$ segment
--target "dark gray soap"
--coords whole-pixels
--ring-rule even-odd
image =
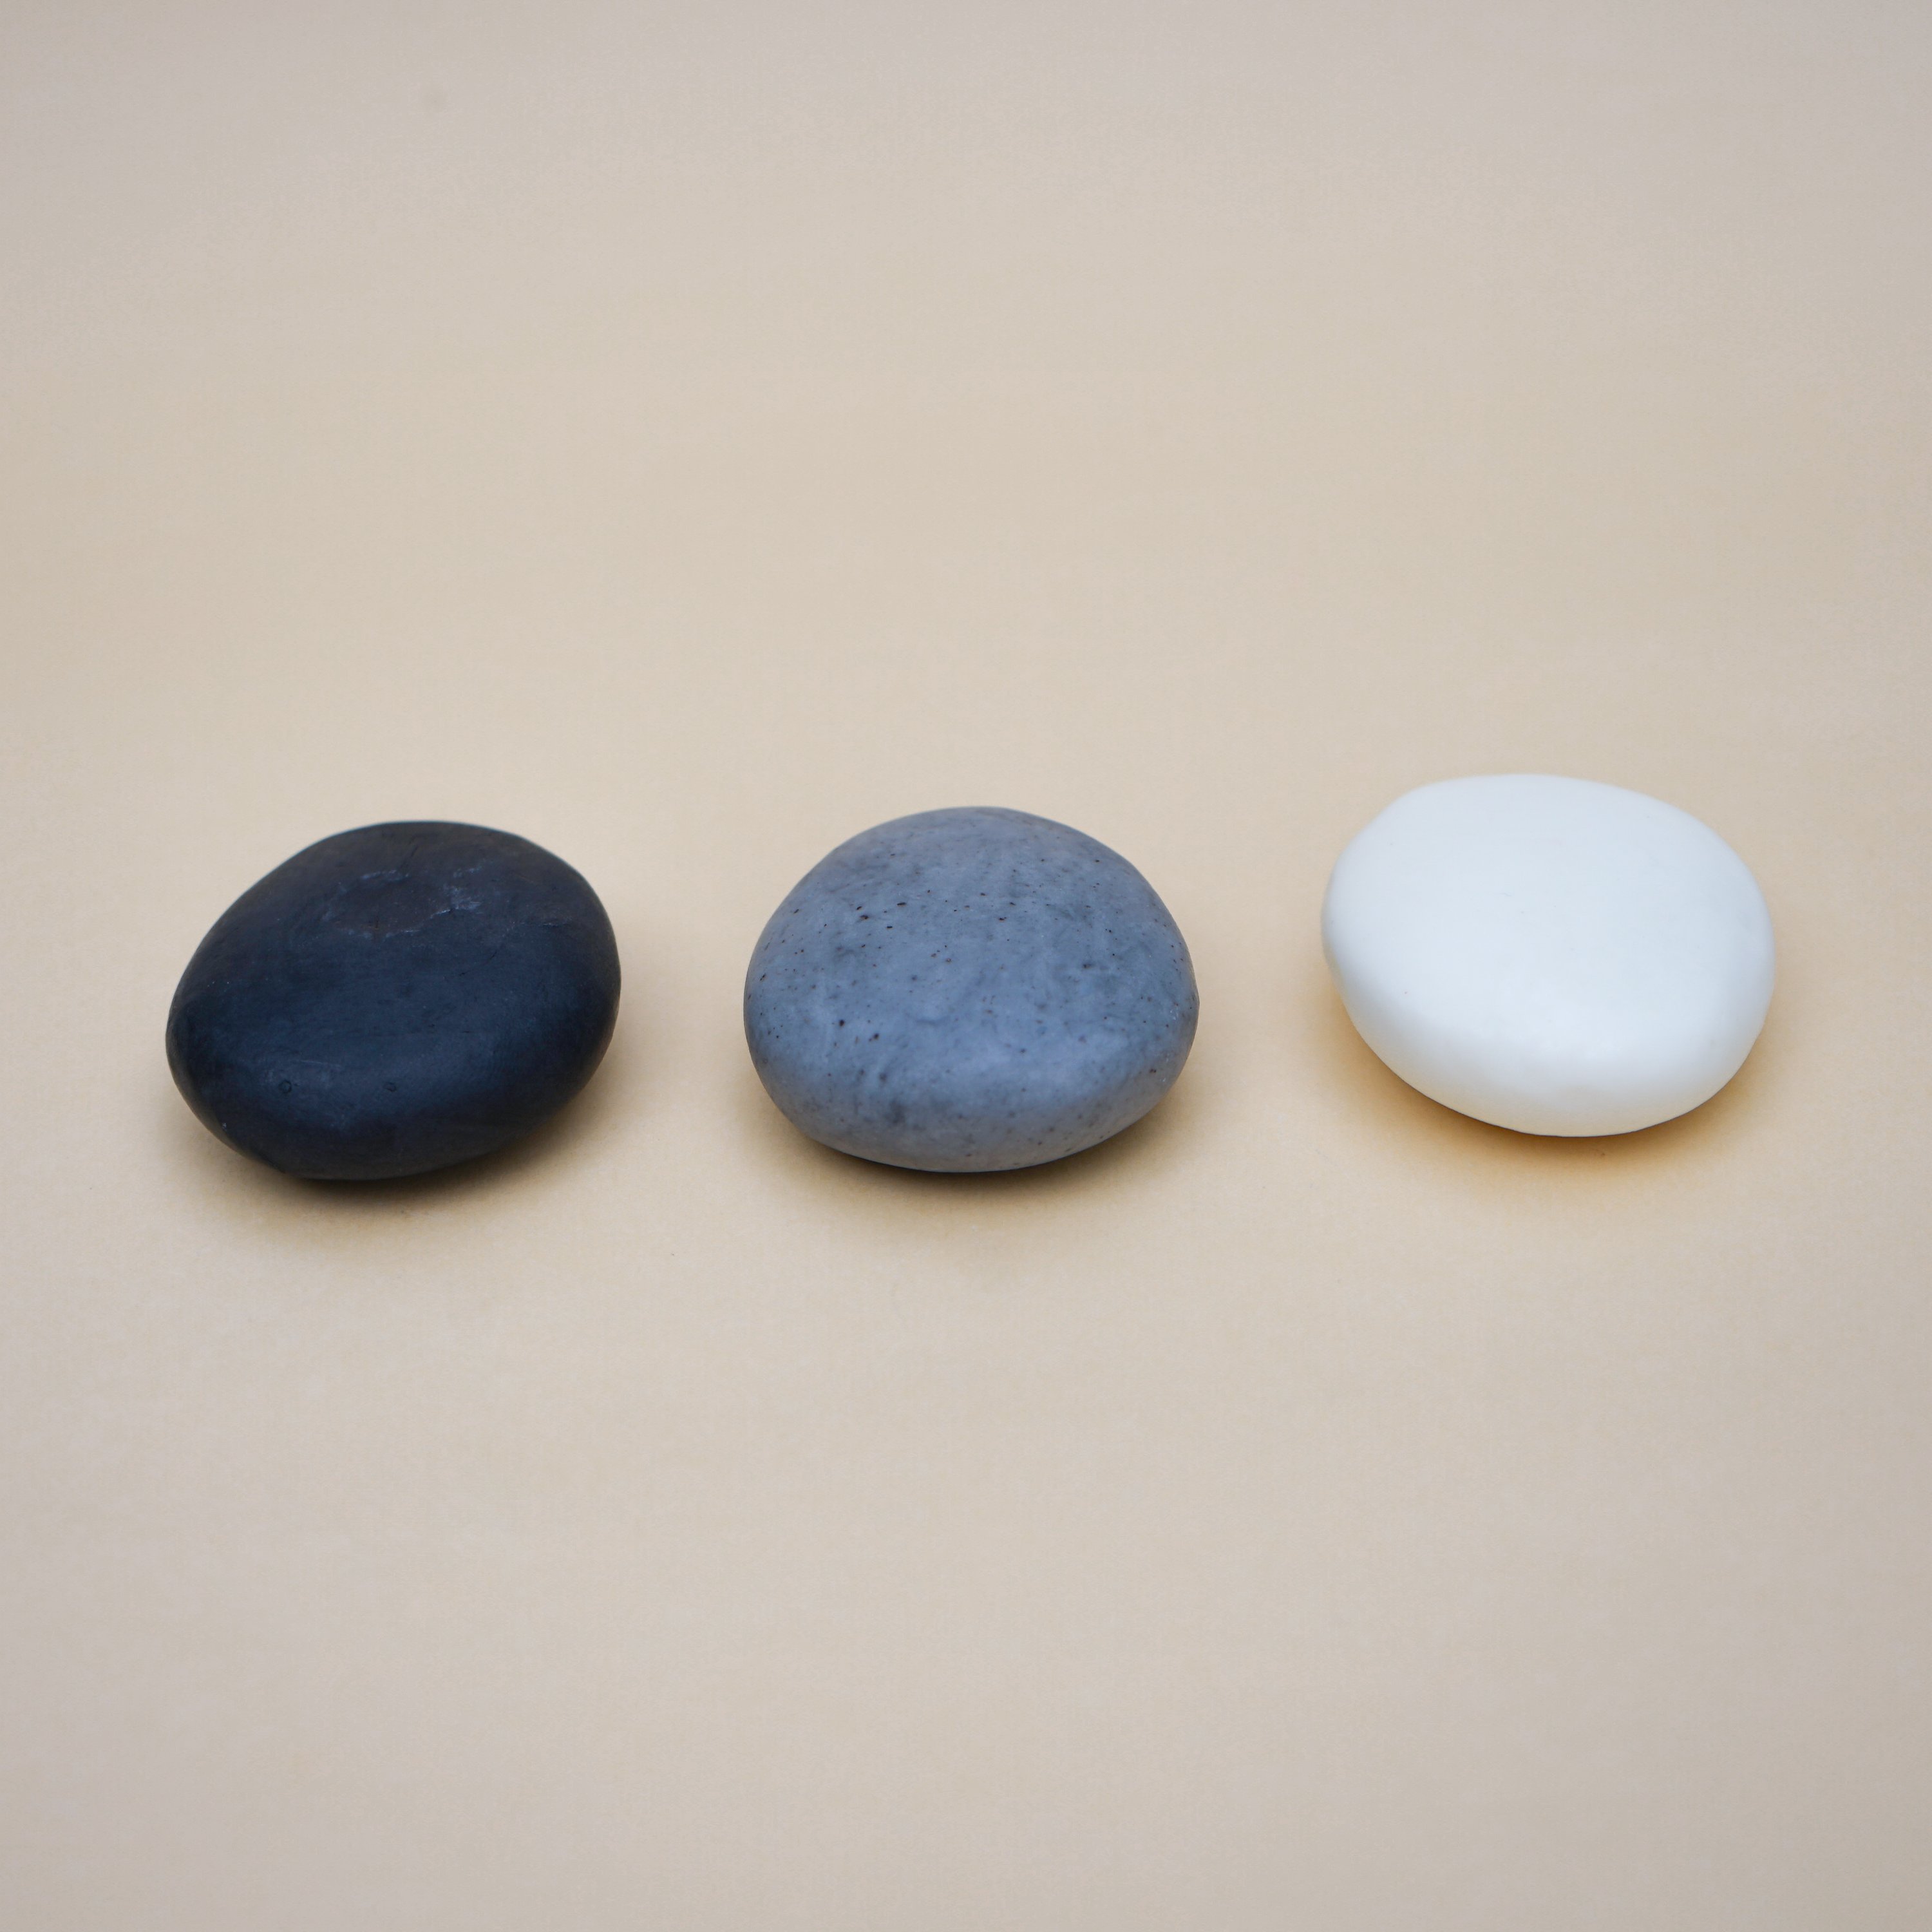
[[[617,950],[609,920],[592,888],[572,867],[529,841],[500,831],[446,822],[404,822],[372,826],[320,840],[268,873],[223,914],[192,958],[176,991],[166,1028],[168,1060],[178,1086],[203,1124],[232,1147],[287,1173],[313,1179],[377,1179],[424,1172],[491,1152],[538,1126],[583,1088],[604,1054],[614,1028],[620,986]]]
[[[1016,810],[964,807],[920,813],[876,826],[842,844],[806,874],[768,922],[754,951],[745,988],[746,1030],[754,1064],[776,1104],[805,1133],[840,1150],[887,1164],[939,1172],[992,1172],[1047,1162],[1096,1144],[1140,1118],[1162,1097],[1181,1070],[1196,1031],[1198,1001],[1187,947],[1167,909],[1138,871],[1107,847],[1066,825]]]

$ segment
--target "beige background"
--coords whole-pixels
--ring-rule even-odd
[[[0,38],[0,598],[4,601],[4,1286],[0,1317],[0,1924],[27,1932],[1916,1932],[1932,1922],[1928,642],[1932,608],[1932,12],[1914,3],[1038,7],[12,4]],[[802,1142],[763,1100],[742,1048],[739,980],[764,917],[830,844],[898,812],[980,801],[1064,817],[1132,857],[1190,937],[1205,1002],[1196,1056],[1170,1102],[1118,1142],[1054,1169],[966,1182],[867,1168]],[[1526,768],[1645,788],[1707,818],[1758,871],[1784,949],[1770,1028],[1734,1088],[1690,1118],[1614,1142],[1546,1143],[1475,1125],[1402,1088],[1356,1041],[1323,980],[1316,910],[1340,845],[1395,793],[1439,776]],[[373,1190],[292,1184],[224,1150],[172,1094],[160,1045],[172,981],[229,899],[316,836],[407,814],[478,819],[537,838],[588,874],[619,928],[628,989],[614,1054],[584,1101],[526,1146],[469,1172]]]

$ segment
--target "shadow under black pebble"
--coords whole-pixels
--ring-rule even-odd
[[[231,1146],[290,1174],[314,1180],[376,1180],[427,1172],[490,1153],[538,1127],[584,1088],[604,1054],[614,1027],[621,979],[614,934],[598,896],[577,872],[531,842],[497,830],[440,822],[401,822],[345,832],[308,848],[266,875],[225,912],[195,952],[176,991],[166,1028],[168,1060],[177,1085],[202,1123]]]

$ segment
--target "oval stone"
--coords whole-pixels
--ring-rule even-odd
[[[893,1166],[950,1173],[998,1171],[1049,1162],[1099,1143],[1142,1117],[1168,1092],[1186,1060],[1196,1030],[1198,1003],[1188,949],[1168,910],[1139,872],[1108,847],[1064,824],[1016,810],[963,808],[923,812],[877,826],[842,844],[806,875],[766,926],[747,971],[744,1016],[752,1058],[770,1094],[788,1119],[812,1138],[846,1153]]]
[[[584,1088],[605,1051],[614,1025],[620,982],[616,940],[601,902],[580,874],[531,842],[498,830],[442,822],[402,822],[365,827],[321,840],[272,871],[224,912],[192,958],[176,993],[166,1028],[168,1060],[178,1086],[203,1124],[231,1146],[288,1174],[313,1179],[370,1180],[425,1172],[489,1153],[536,1128]]]
[[[1427,784],[1398,799],[1356,836],[1336,864],[1323,907],[1324,944],[1336,988],[1364,1041],[1399,1076],[1430,1097],[1474,1118],[1526,1132],[1561,1136],[1616,1135],[1653,1125],[1699,1106],[1736,1073],[1761,1030],[1772,990],[1775,954],[1770,917],[1753,874],[1724,840],[1694,817],[1658,800],[1615,786],[1564,777],[1512,774]]]

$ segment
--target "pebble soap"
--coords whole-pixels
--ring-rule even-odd
[[[1752,873],[1722,838],[1691,815],[1652,797],[1606,784],[1547,776],[1492,776],[1433,783],[1400,796],[1354,838],[1334,868],[1322,916],[1324,948],[1334,984],[1367,1045],[1405,1082],[1450,1108],[1521,1132],[1576,1136],[1627,1133],[1680,1115],[1710,1098],[1737,1072],[1760,1033],[1773,988],[1774,951],[1770,916]]]
[[[460,824],[384,824],[339,834],[308,847],[265,876],[224,913],[193,956],[176,993],[166,1028],[167,1058],[178,1086],[203,1124],[232,1147],[291,1175],[320,1180],[376,1180],[431,1171],[490,1152],[536,1127],[575,1095],[592,1076],[613,1033],[620,986],[617,946],[604,908],[581,875],[536,844],[502,832]]]
[[[936,1172],[979,1172],[1023,1168],[1066,1156],[1106,1139],[1148,1113],[1170,1088],[1187,1058],[1198,1006],[1189,952],[1172,917],[1142,874],[1113,850],[1066,825],[1016,810],[964,808],[924,812],[883,824],[841,844],[800,880],[765,926],[747,971],[744,1013],[751,1058],[772,1099],[795,1126],[827,1146],[880,1163]]]

